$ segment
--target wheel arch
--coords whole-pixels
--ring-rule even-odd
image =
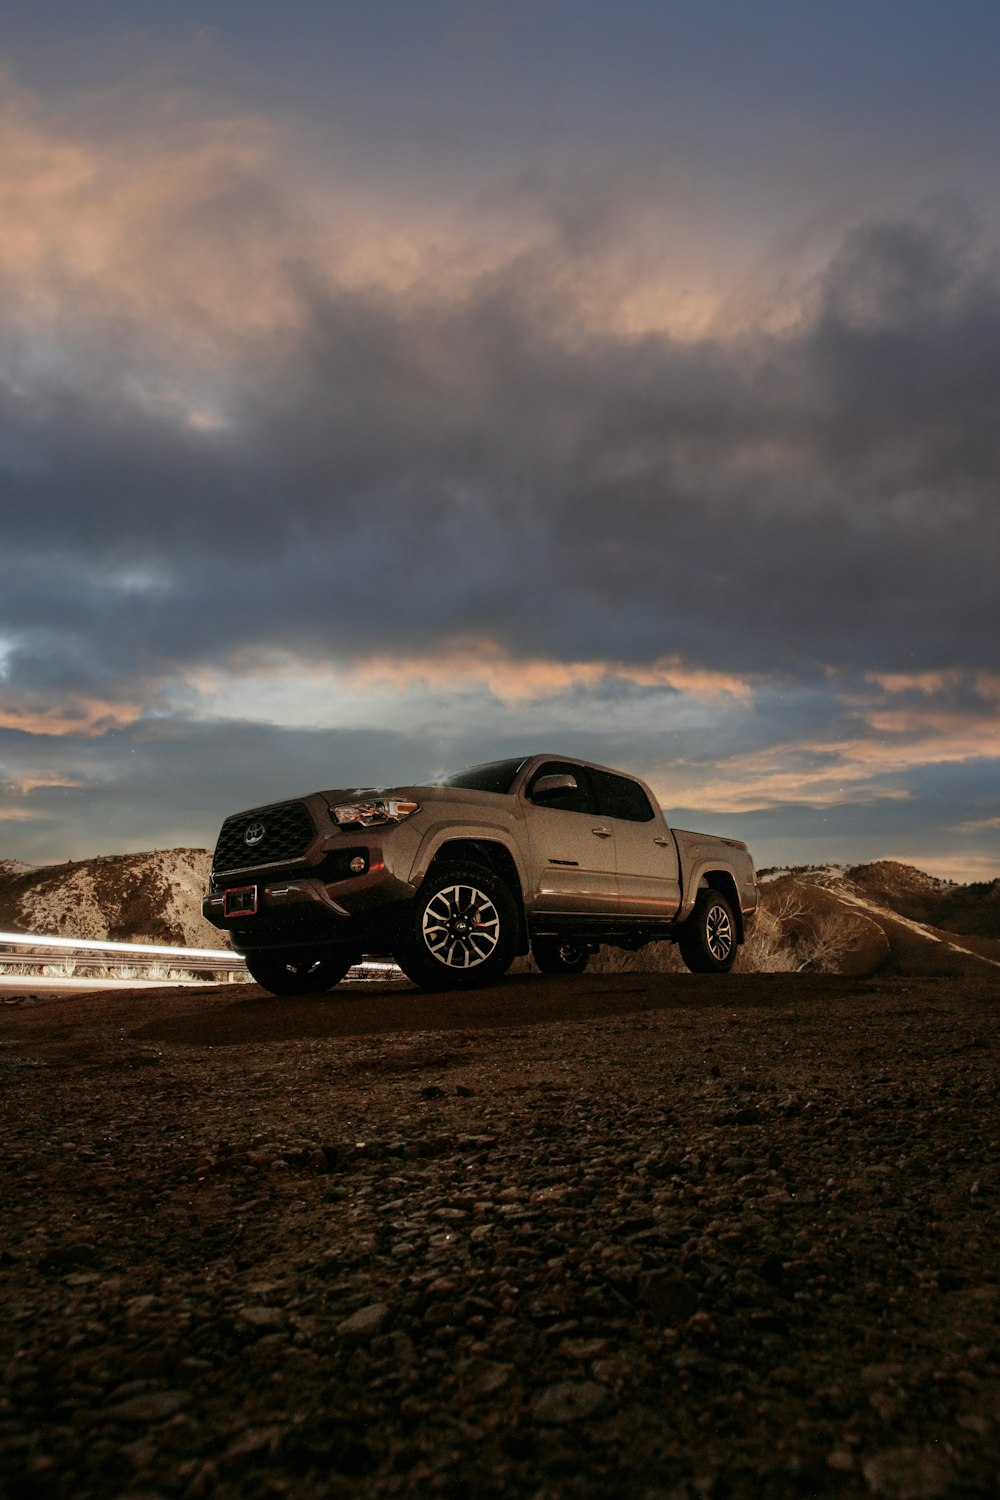
[[[521,874],[517,861],[511,849],[505,842],[489,836],[464,835],[442,838],[421,868],[414,870],[414,884],[419,884],[442,865],[456,863],[479,865],[488,869],[505,883],[513,896],[518,914],[517,953],[522,954],[528,952],[528,940]]]
[[[697,891],[708,889],[714,890],[727,898],[732,908],[737,931],[737,941],[741,944],[744,940],[744,925],[738,888],[733,874],[726,869],[710,869],[702,872],[697,885]]]

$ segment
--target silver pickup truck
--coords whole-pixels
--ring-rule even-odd
[[[743,842],[671,829],[646,786],[635,777],[572,758],[537,755],[481,764],[429,784],[394,788],[326,791],[228,816],[217,842],[204,914],[245,955],[251,976],[274,994],[314,993],[332,988],[362,956],[391,956],[414,982],[428,989],[476,987],[499,979],[517,954],[530,952],[543,973],[580,973],[601,943],[635,950],[656,939],[675,941],[689,970],[722,974],[730,969],[758,901],[753,863]]]

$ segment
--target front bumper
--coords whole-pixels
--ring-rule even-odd
[[[390,939],[403,905],[415,895],[413,887],[390,872],[381,861],[372,860],[367,871],[355,877],[328,882],[309,874],[255,881],[245,872],[230,881],[228,888],[212,892],[201,902],[204,918],[228,935],[236,951],[251,951],[259,948],[368,942],[380,947],[380,939]]]

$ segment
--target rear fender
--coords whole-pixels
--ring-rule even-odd
[[[686,888],[679,914],[679,920],[684,921],[691,915],[700,891],[713,888],[730,901],[737,926],[738,941],[742,942],[744,938],[744,924],[739,893],[736,881],[731,872],[706,862],[696,867]]]

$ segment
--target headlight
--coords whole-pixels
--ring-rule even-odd
[[[358,824],[367,827],[388,823],[397,823],[419,810],[419,803],[400,799],[375,798],[363,801],[335,806],[331,810],[334,820],[341,825],[353,825]]]

